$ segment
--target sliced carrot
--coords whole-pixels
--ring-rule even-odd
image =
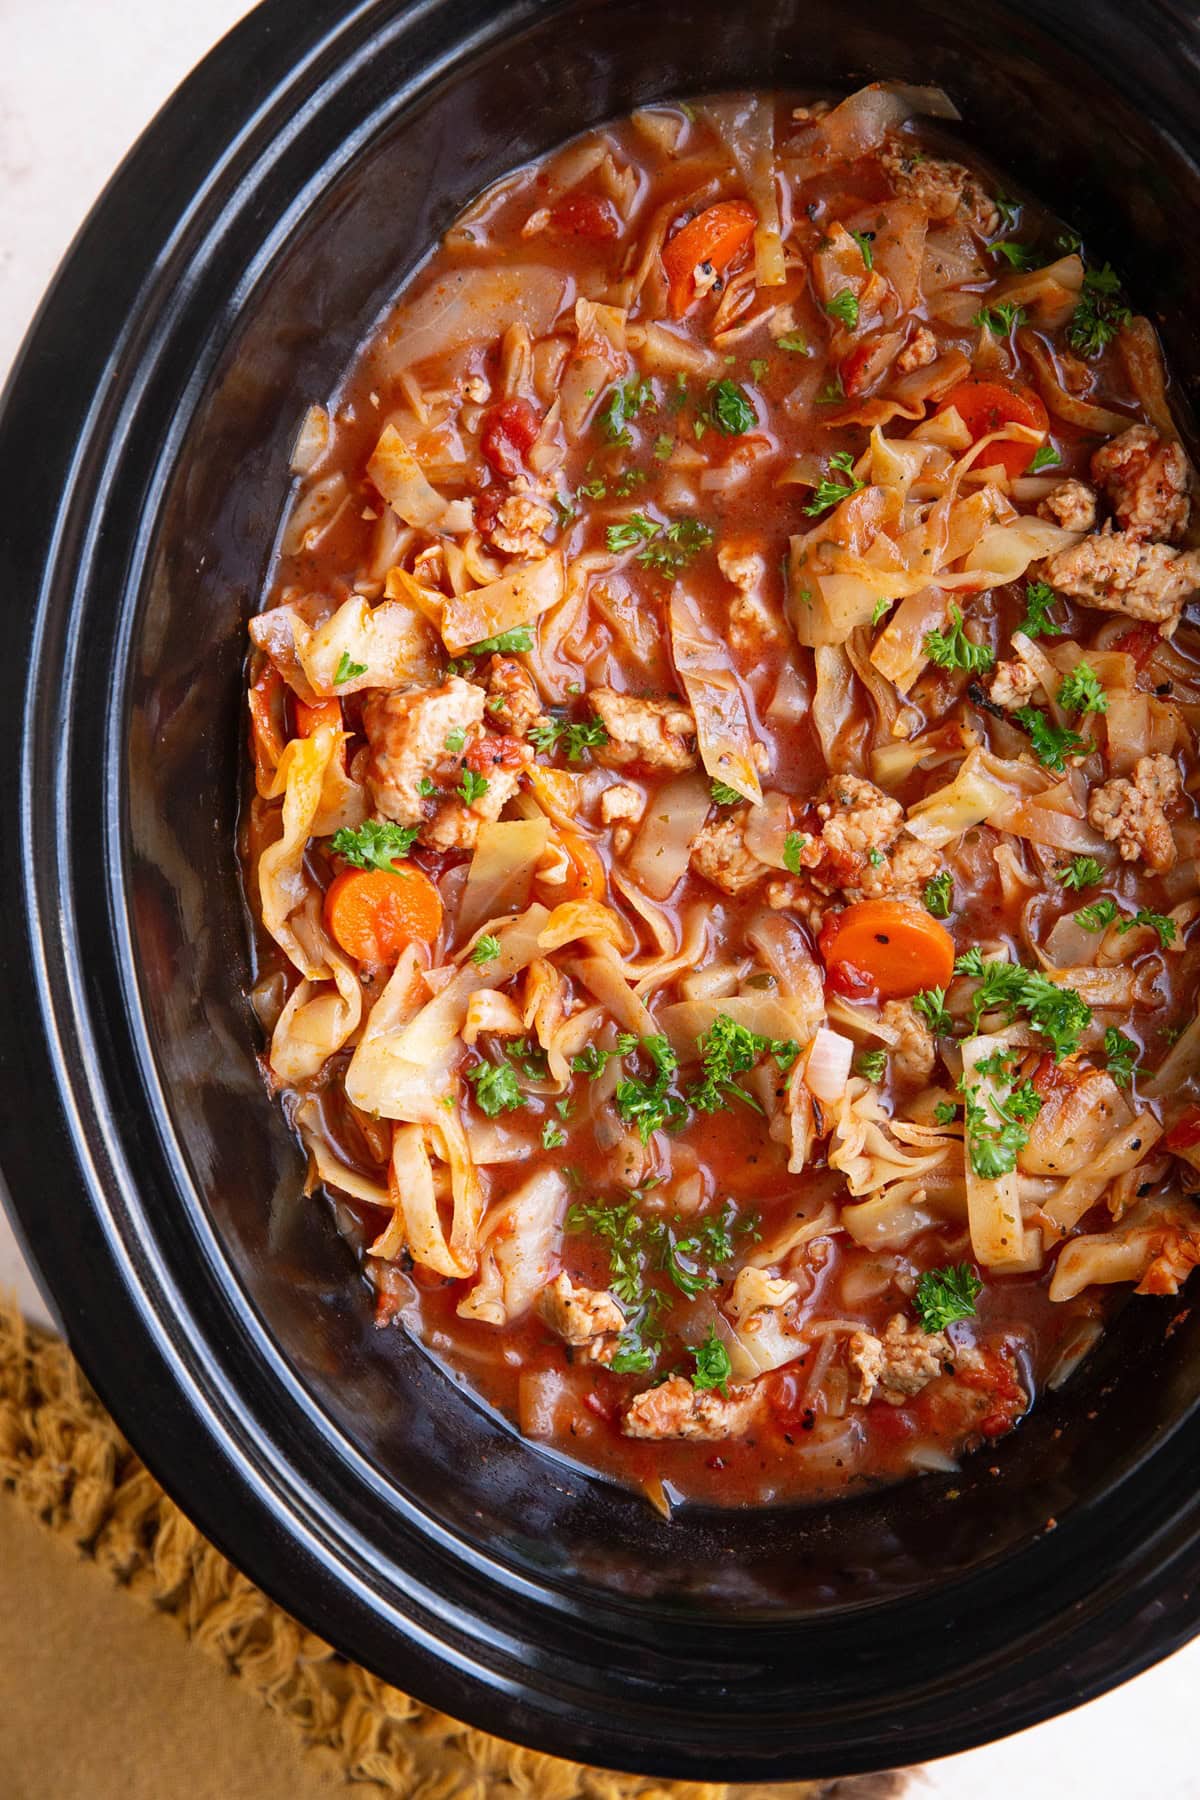
[[[821,931],[820,947],[829,971],[850,969],[868,981],[882,998],[906,997],[927,988],[948,986],[954,971],[955,945],[948,931],[920,906],[900,900],[866,900],[853,904],[837,915],[830,915]]]
[[[758,214],[746,200],[720,201],[694,217],[664,244],[661,254],[669,285],[669,308],[672,318],[682,317],[696,296],[694,273],[699,265],[708,264],[719,274],[724,272],[740,249],[749,242],[758,226]]]
[[[346,954],[359,961],[392,965],[412,940],[430,943],[437,937],[442,922],[442,902],[436,886],[424,872],[414,866],[395,871],[347,869],[336,877],[326,892],[324,913],[327,929]]]
[[[248,703],[251,719],[251,751],[255,764],[256,786],[260,794],[268,793],[285,744],[284,719],[284,682],[275,665],[268,661],[263,666],[248,692]]]
[[[957,410],[974,442],[1012,423],[1028,426],[1045,434],[1049,425],[1048,413],[1039,396],[1027,387],[1010,385],[996,380],[971,378],[958,384],[945,395],[937,410],[941,412],[953,407]],[[983,466],[1001,465],[1010,477],[1020,476],[1028,468],[1038,448],[1037,444],[1012,442],[992,444],[983,455]]]
[[[341,704],[337,697],[321,700],[311,705],[296,697],[294,704],[297,735],[307,737],[321,727],[331,726],[339,730],[343,728],[343,718]]]

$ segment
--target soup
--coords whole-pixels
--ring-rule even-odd
[[[254,773],[241,843],[259,957],[253,1002],[270,1038],[262,1063],[360,1260],[381,1328],[407,1330],[530,1440],[642,1490],[654,1505],[794,1502],[942,1467],[1004,1433],[1086,1356],[1121,1294],[1175,1294],[1200,1252],[1195,919],[1200,906],[1193,733],[1200,716],[1200,641],[1184,610],[1200,585],[1200,552],[1189,547],[1191,481],[1153,328],[1068,227],[948,144],[942,93],[875,85],[836,103],[761,94],[658,106],[584,136],[490,188],[460,218],[363,349],[338,395],[303,419],[277,555],[247,665]]]

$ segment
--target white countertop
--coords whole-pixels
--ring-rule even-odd
[[[46,283],[96,194],[145,123],[191,66],[250,8],[235,0],[25,0],[1,0],[0,13],[0,371],[7,370]],[[1200,1788],[1191,1712],[1200,1688],[1200,1639],[1169,1661],[1090,1706],[1002,1743],[927,1767],[912,1794],[967,1800],[1054,1800],[1073,1787],[1084,1800],[1196,1800]],[[0,1287],[16,1287],[27,1312],[46,1316],[6,1222],[0,1214]]]

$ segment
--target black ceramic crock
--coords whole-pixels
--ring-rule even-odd
[[[1128,1676],[1187,1640],[1200,1623],[1200,1317],[1136,1301],[1071,1388],[1044,1401],[1015,1435],[962,1469],[832,1509],[659,1519],[642,1502],[523,1445],[395,1332],[379,1333],[326,1209],[301,1197],[302,1159],[259,1080],[234,840],[241,758],[243,633],[270,551],[291,439],[304,405],[327,395],[365,329],[458,209],[490,179],[581,128],[657,96],[759,84],[830,91],[877,77],[944,84],[961,107],[969,140],[1076,224],[1160,323],[1184,390],[1200,377],[1198,32],[1190,6],[927,0],[615,0],[427,0],[412,6],[268,0],[210,55],[149,128],[90,217],[40,312],[8,391],[0,427],[0,766],[3,770],[0,1152],[20,1229],[78,1358],[150,1467],[208,1536],[302,1621],[402,1688],[499,1734],[576,1758],[677,1777],[763,1779],[846,1772],[940,1755],[1037,1721]]]

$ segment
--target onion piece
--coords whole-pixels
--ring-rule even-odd
[[[444,644],[453,657],[461,654],[474,644],[528,624],[562,600],[564,592],[564,572],[561,552],[555,551],[542,559],[510,568],[503,577],[445,602],[441,624]]]
[[[804,1077],[806,1085],[818,1100],[831,1104],[839,1100],[845,1091],[851,1068],[854,1051],[853,1040],[822,1025],[815,1033],[805,1064]]]
[[[416,458],[394,426],[389,423],[383,430],[367,465],[367,475],[387,503],[404,523],[424,530],[461,533],[471,530],[473,510],[468,500],[447,501],[429,482]]]

